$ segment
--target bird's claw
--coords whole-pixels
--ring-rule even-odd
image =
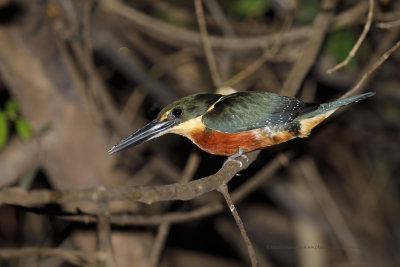
[[[225,166],[228,162],[233,161],[238,163],[240,168],[243,166],[243,163],[239,160],[237,158],[241,157],[241,156],[245,158],[248,163],[248,159],[247,155],[243,154],[244,151],[243,148],[239,148],[237,152],[234,154],[230,156],[224,161],[223,166]]]
[[[249,160],[249,159],[247,155],[246,154],[242,154],[241,157],[243,157],[246,161],[247,163]]]

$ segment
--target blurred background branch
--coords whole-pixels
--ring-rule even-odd
[[[273,0],[196,1],[202,5],[201,32],[195,14],[195,1],[29,0],[0,0],[0,216],[0,256],[6,266],[77,266],[247,266],[248,257],[239,233],[221,196],[214,190],[229,180],[229,191],[256,253],[260,266],[399,266],[399,175],[400,111],[399,74],[399,1]],[[224,158],[204,153],[187,140],[177,136],[165,136],[113,156],[107,154],[108,148],[118,140],[152,119],[163,106],[180,97],[197,92],[215,92],[221,84],[239,91],[252,90],[294,95],[309,102],[323,102],[357,91],[377,91],[376,97],[347,108],[316,129],[308,140],[296,140],[250,155],[251,160],[241,168],[234,162],[221,168]],[[326,71],[352,55],[347,65],[331,74]],[[204,43],[210,43],[206,51],[216,60],[211,65],[204,54]],[[361,34],[357,52],[350,53]],[[150,205],[124,199],[141,199]],[[199,177],[215,177],[214,183]],[[192,199],[188,201],[170,201],[174,199]]]

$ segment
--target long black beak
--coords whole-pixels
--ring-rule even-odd
[[[129,148],[129,147],[138,145],[147,141],[159,134],[161,134],[172,127],[177,123],[177,120],[167,121],[160,121],[154,120],[149,123],[143,127],[139,129],[121,141],[116,145],[111,148],[108,152],[110,154]]]

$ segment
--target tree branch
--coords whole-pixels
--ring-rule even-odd
[[[314,64],[325,36],[329,29],[334,18],[334,11],[337,4],[337,0],[324,0],[321,4],[321,11],[318,15],[314,21],[312,30],[311,31],[311,37],[308,42],[304,45],[304,49],[302,54],[297,61],[291,71],[287,79],[281,92],[279,92],[283,95],[294,96],[299,89],[305,77],[311,68]]]
[[[51,203],[63,203],[79,201],[89,201],[96,202],[101,201],[108,202],[118,200],[123,200],[136,201],[150,204],[154,202],[177,200],[189,200],[197,197],[205,193],[215,190],[225,183],[229,182],[238,172],[247,168],[256,158],[260,151],[247,152],[248,161],[243,157],[238,158],[242,163],[241,167],[236,161],[231,161],[226,164],[216,173],[207,177],[184,184],[176,184],[153,186],[127,187],[116,187],[112,188],[98,187],[90,189],[70,191],[38,190],[34,190],[29,192],[20,188],[7,188],[0,190],[0,204],[12,204],[26,206],[30,206]]]

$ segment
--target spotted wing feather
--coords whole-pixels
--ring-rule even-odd
[[[249,130],[262,127],[276,127],[292,121],[298,116],[305,113],[310,112],[318,108],[317,104],[307,104],[295,98],[291,97],[281,96],[276,94],[264,92],[241,92],[222,97],[217,103],[215,103],[213,108],[205,114],[202,119],[204,124],[209,128],[215,130],[228,133],[232,133]]]

